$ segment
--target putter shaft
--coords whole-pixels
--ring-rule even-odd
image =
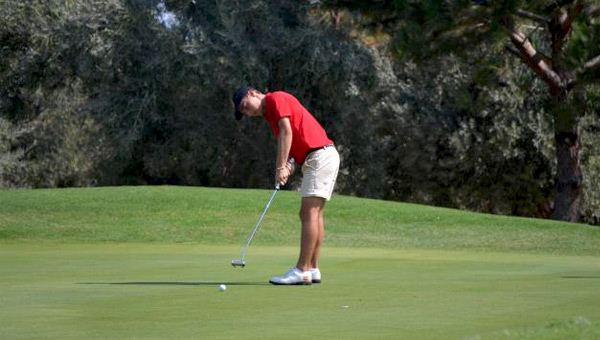
[[[245,267],[245,258],[246,252],[249,246],[257,232],[260,225],[263,219],[275,196],[277,192],[280,188],[280,184],[278,182],[275,186],[275,189],[271,196],[262,213],[257,223],[252,232],[248,238],[246,243],[242,251],[241,259],[234,259],[231,263],[234,268],[238,266]],[[287,162],[293,166],[295,162],[294,158],[290,158]]]
[[[259,219],[252,232],[248,238],[246,243],[242,251],[241,259],[237,260],[233,260],[231,264],[235,267],[239,266],[244,267],[245,265],[245,258],[246,252],[249,246],[257,232],[260,225],[277,192],[280,188],[280,184],[277,184],[274,191],[271,196],[262,213]]]

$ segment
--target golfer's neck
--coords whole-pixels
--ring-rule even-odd
[[[261,116],[264,116],[266,109],[266,102],[265,97],[266,97],[263,93],[260,98],[261,102],[259,110]]]

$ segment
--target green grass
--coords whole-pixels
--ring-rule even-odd
[[[279,192],[248,254],[246,269],[233,269],[228,263],[237,256],[271,193],[267,190],[233,190],[183,187],[122,187],[110,188],[0,191],[0,339],[276,339],[288,337],[346,339],[463,339],[467,340],[530,339],[600,339],[600,228],[549,221],[485,215],[430,207],[335,196],[327,208],[327,236],[322,258],[323,284],[304,287],[279,287],[266,284],[269,276],[283,273],[297,258],[299,196],[292,192]],[[228,284],[228,291],[219,293],[217,286],[222,283]]]
[[[256,222],[272,192],[268,190],[244,190],[163,186],[159,187],[134,187],[0,191],[0,241],[94,243],[101,242],[120,243],[143,243],[242,244]],[[487,215],[425,206],[339,196],[335,196],[326,209],[327,246],[391,247],[396,248],[461,249],[495,251],[541,252],[563,254],[600,255],[600,229],[592,226],[543,220]],[[298,241],[298,221],[299,195],[294,192],[285,191],[278,193],[260,230],[256,245],[295,245]]]

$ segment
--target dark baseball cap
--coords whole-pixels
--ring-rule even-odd
[[[252,88],[250,87],[245,86],[237,89],[233,95],[232,99],[234,104],[235,109],[234,113],[236,120],[240,120],[243,116],[243,114],[239,111],[239,107],[242,100],[246,95]]]

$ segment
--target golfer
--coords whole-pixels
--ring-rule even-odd
[[[300,208],[301,234],[300,254],[296,266],[282,276],[271,277],[270,284],[289,285],[321,283],[321,275],[318,264],[324,233],[324,222],[323,213],[326,202],[330,200],[338,173],[340,158],[332,140],[328,138],[326,132],[309,111],[292,95],[281,91],[264,94],[251,87],[240,87],[233,95],[236,119],[240,120],[244,115],[252,117],[262,116],[269,124],[277,140],[277,150],[275,183],[285,185],[295,168],[289,161],[292,157],[297,165],[302,165],[303,178],[301,188],[302,199]]]

